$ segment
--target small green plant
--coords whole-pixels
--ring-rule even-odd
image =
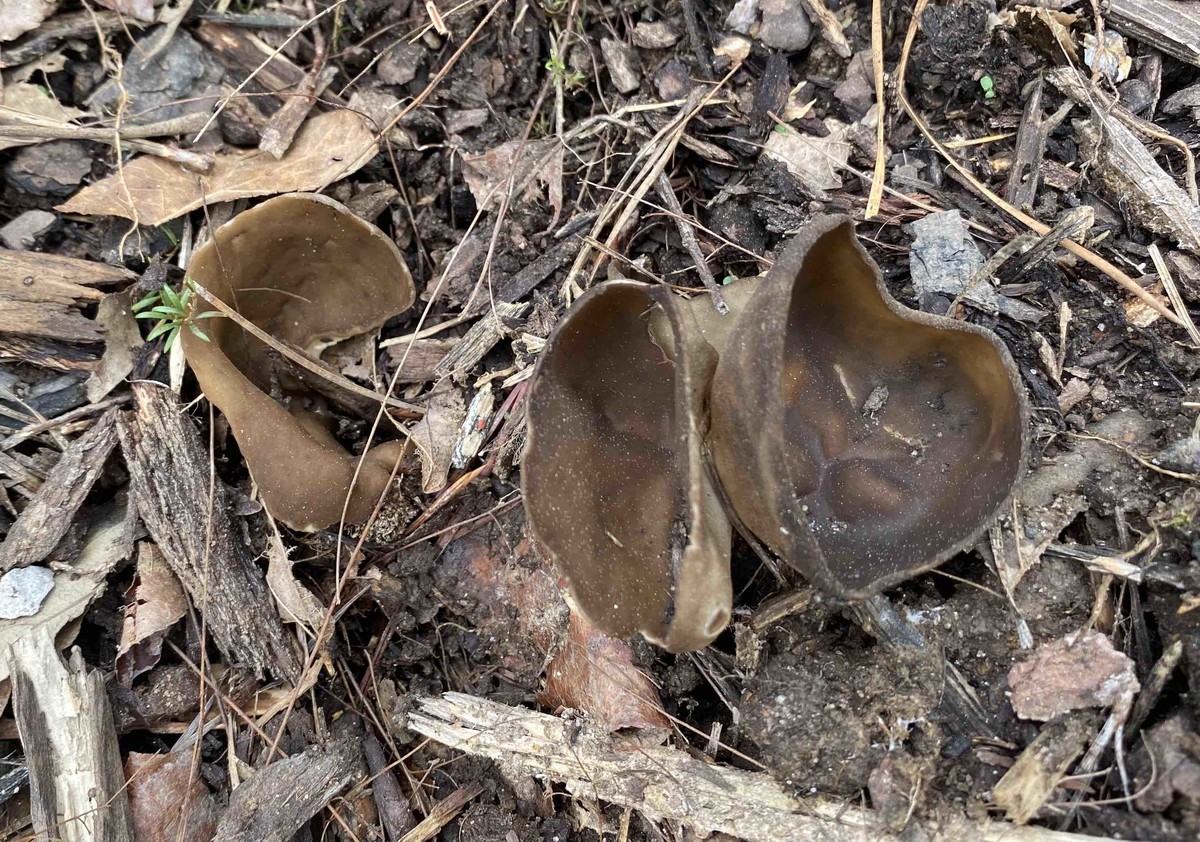
[[[979,82],[984,94],[984,99],[993,99],[996,95],[993,79],[989,75],[985,75],[980,78]]]
[[[147,341],[166,335],[165,350],[170,351],[182,327],[186,327],[202,340],[210,342],[209,336],[196,325],[197,320],[217,317],[221,315],[218,311],[209,311],[193,314],[189,313],[196,292],[193,279],[186,277],[180,291],[177,292],[165,283],[160,289],[150,293],[132,306],[136,318],[158,320],[147,336]]]
[[[554,85],[561,85],[566,90],[582,86],[586,78],[584,74],[577,70],[569,70],[563,59],[553,52],[545,64],[545,69],[551,74]]]

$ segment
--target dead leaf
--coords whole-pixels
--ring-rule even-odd
[[[830,117],[824,122],[830,132],[829,136],[822,138],[800,133],[786,126],[781,126],[770,135],[765,146],[764,154],[785,164],[789,170],[815,199],[822,200],[827,198],[826,191],[839,189],[843,186],[839,172],[847,165],[852,144],[847,140],[849,126]]]
[[[135,364],[134,352],[143,346],[144,342],[130,306],[128,291],[107,295],[98,306],[95,320],[106,332],[105,348],[98,367],[89,377],[85,385],[85,389],[89,402],[96,403],[106,396],[129,375]]]
[[[1020,35],[1057,62],[1067,60],[1073,64],[1077,64],[1079,59],[1076,45],[1070,29],[1079,19],[1079,15],[1057,10],[1034,6],[1025,5],[1013,7],[1013,20]]]
[[[1071,710],[1129,704],[1140,686],[1135,674],[1135,664],[1130,658],[1114,649],[1108,637],[1094,630],[1072,633],[1039,647],[1028,659],[1015,665],[1009,672],[1010,696],[1014,710],[1019,718],[1046,721]]]
[[[1164,812],[1178,799],[1194,804],[1200,801],[1200,736],[1184,714],[1178,713],[1146,732],[1143,749],[1134,757],[1140,767],[1134,788],[1138,794],[1135,804],[1139,810],[1151,813]],[[1143,752],[1152,752],[1155,758],[1153,763],[1142,757]]]
[[[1061,413],[1065,414],[1069,412],[1079,403],[1090,395],[1090,386],[1080,378],[1072,378],[1065,385],[1058,398],[1058,404]]]
[[[569,613],[557,583],[557,576],[549,562],[538,553],[531,539],[525,517],[519,508],[498,515],[484,526],[459,535],[449,534],[433,571],[435,585],[444,592],[453,594],[455,611],[467,619],[485,649],[496,654],[507,671],[523,681],[536,682],[553,656],[561,649],[568,635]]]
[[[352,174],[373,158],[379,149],[375,137],[362,117],[349,110],[343,109],[311,117],[298,133],[289,151],[280,160],[258,150],[239,150],[216,156],[211,174],[195,174],[161,158],[144,155],[123,166],[123,173],[116,173],[84,189],[56,209],[66,213],[118,216],[137,220],[141,225],[156,226],[207,204],[281,193],[318,191],[334,181]]]
[[[144,22],[153,22],[155,18],[154,0],[95,0],[99,5]]]
[[[314,595],[297,581],[292,571],[293,562],[288,555],[288,551],[284,546],[278,532],[273,532],[268,539],[268,552],[269,566],[266,578],[268,586],[281,609],[281,617],[286,621],[294,622],[304,626],[314,634],[322,627],[325,614],[325,609]]]
[[[548,138],[540,141],[509,141],[479,155],[466,155],[463,159],[463,177],[481,210],[500,203],[511,182],[515,194],[528,203],[537,199],[536,184],[546,185],[549,203],[557,215],[563,207],[563,146],[556,138]]]
[[[215,834],[220,812],[212,796],[196,771],[192,769],[192,751],[163,754],[144,754],[131,751],[126,758],[125,769],[134,835],[139,842],[175,842],[180,839],[196,842],[209,842]],[[186,815],[186,827],[179,826]]]
[[[586,711],[599,725],[611,732],[623,729],[659,730],[670,727],[653,684],[632,662],[632,651],[626,643],[603,634],[578,611],[571,610],[567,643],[547,668],[545,689],[538,696],[538,702],[552,708],[560,706]]]
[[[82,110],[62,105],[44,87],[26,82],[11,82],[4,85],[0,95],[0,125],[24,125],[29,121],[17,119],[10,111],[27,116],[41,117],[58,125],[88,113]],[[12,140],[0,139],[0,150],[35,143],[35,140]],[[3,0],[0,0],[0,8],[3,8]]]
[[[124,494],[116,502],[107,508],[90,528],[84,548],[67,569],[55,573],[53,589],[34,615],[0,623],[0,652],[6,651],[16,640],[29,634],[36,628],[43,627],[55,638],[71,621],[80,616],[97,596],[103,592],[107,576],[120,560],[128,556],[132,549],[133,509]],[[0,682],[9,677],[9,659],[0,658]],[[59,647],[67,645],[75,635],[68,631],[67,640],[58,639]]]
[[[57,7],[57,0],[0,0],[0,42],[10,41],[37,28]]]
[[[424,417],[412,427],[408,434],[419,453],[422,469],[422,489],[424,493],[431,494],[441,490],[446,484],[461,426],[466,417],[466,405],[461,391],[452,387],[434,393],[429,400]]]
[[[155,545],[148,542],[138,544],[137,578],[138,583],[132,603],[127,607],[117,654],[117,675],[122,684],[129,686],[133,679],[157,665],[161,655],[162,642],[166,634],[186,613],[188,605],[182,586]]]

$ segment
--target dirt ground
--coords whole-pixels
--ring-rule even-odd
[[[69,772],[53,742],[58,659],[38,660],[19,640],[55,640],[98,720],[98,780],[113,783],[114,839],[598,840],[956,838],[1185,840],[1200,836],[1200,339],[1200,216],[1191,151],[1200,139],[1200,75],[1191,20],[1167,0],[870,3],[845,0],[470,0],[230,1],[0,0],[0,241],[0,636],[3,640],[3,839],[25,839],[80,812],[48,783]],[[758,275],[806,220],[846,213],[897,301],[993,330],[1013,356],[1029,403],[1027,463],[1017,489],[973,548],[863,604],[835,600],[734,535],[732,622],[710,647],[675,656],[642,639],[612,640],[564,602],[559,574],[531,533],[520,497],[530,374],[544,343],[584,288],[626,276],[693,292]],[[273,363],[305,383],[336,448],[356,457],[381,440],[414,440],[372,526],[306,530],[266,510],[245,428],[208,403],[180,348],[131,308],[164,287],[185,292],[189,262],[219,226],[274,194],[322,192],[383,232],[411,271],[416,301],[323,350],[317,376],[276,348]],[[777,786],[797,817],[833,803],[848,816],[752,836],[686,799],[692,779],[674,779],[685,808],[656,812],[651,791],[607,798],[549,771],[553,755],[501,759],[433,737],[415,713],[446,692],[570,719],[624,745],[655,746]],[[317,464],[285,471],[305,499],[329,495]]]

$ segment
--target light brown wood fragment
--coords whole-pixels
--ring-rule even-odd
[[[1058,785],[1070,764],[1082,753],[1095,729],[1097,716],[1090,714],[1071,715],[1047,724],[1030,745],[1026,747],[1015,763],[994,787],[993,794],[996,803],[1005,810],[1007,817],[1018,824],[1024,824],[1034,816]]]
[[[282,106],[272,115],[262,133],[258,149],[270,153],[277,161],[286,153],[301,125],[307,117],[318,97],[322,95],[336,74],[336,68],[330,64],[318,71],[308,74],[295,94],[287,98]]]
[[[30,805],[34,829],[40,839],[68,842],[133,842],[132,823],[117,740],[103,674],[86,669],[77,648],[73,651],[69,667],[63,665],[51,635],[42,627],[15,642],[5,655],[10,661],[13,689],[13,706],[30,775]]]
[[[1200,65],[1200,4],[1175,0],[1110,0],[1106,13],[1106,20],[1112,28],[1141,42],[1143,46],[1160,50],[1192,65]]]
[[[422,698],[407,722],[411,730],[462,752],[503,762],[520,773],[562,783],[576,797],[636,809],[651,821],[672,821],[706,834],[718,832],[754,842],[876,842],[886,834],[881,819],[873,811],[823,798],[796,799],[769,775],[704,761],[671,747],[624,743],[586,721],[564,719],[463,694],[448,693],[439,698]],[[920,828],[929,842],[957,842],[966,838],[983,842],[1083,842],[1091,837],[987,820],[970,821],[963,817],[941,816],[936,826]]]
[[[458,789],[434,806],[427,817],[402,838],[400,842],[426,842],[435,838],[444,826],[454,819],[463,807],[482,792],[482,786],[477,783]]]
[[[126,269],[92,261],[34,252],[0,249],[0,289],[35,284],[41,287],[66,290],[77,300],[99,300],[104,294],[94,291],[84,292],[77,287],[112,284],[137,278],[134,273]]]
[[[511,321],[517,319],[528,307],[528,303],[514,304],[496,302],[494,309],[489,312],[466,333],[458,343],[434,368],[435,377],[450,375],[455,379],[459,379],[477,363],[504,337],[512,334]]]

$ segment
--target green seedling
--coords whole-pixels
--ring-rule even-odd
[[[979,82],[984,94],[985,99],[993,99],[996,95],[993,79],[989,75],[985,75],[980,78]]]
[[[582,86],[586,78],[582,72],[575,70],[569,70],[563,59],[556,54],[552,54],[543,67],[550,73],[555,86],[560,85],[566,90]]]
[[[211,341],[195,322],[199,320],[221,316],[216,310],[199,313],[190,313],[195,294],[194,281],[188,276],[178,293],[165,283],[160,289],[150,293],[132,306],[136,318],[158,320],[147,336],[147,342],[165,335],[165,350],[170,351],[181,329],[185,326],[203,341]]]

